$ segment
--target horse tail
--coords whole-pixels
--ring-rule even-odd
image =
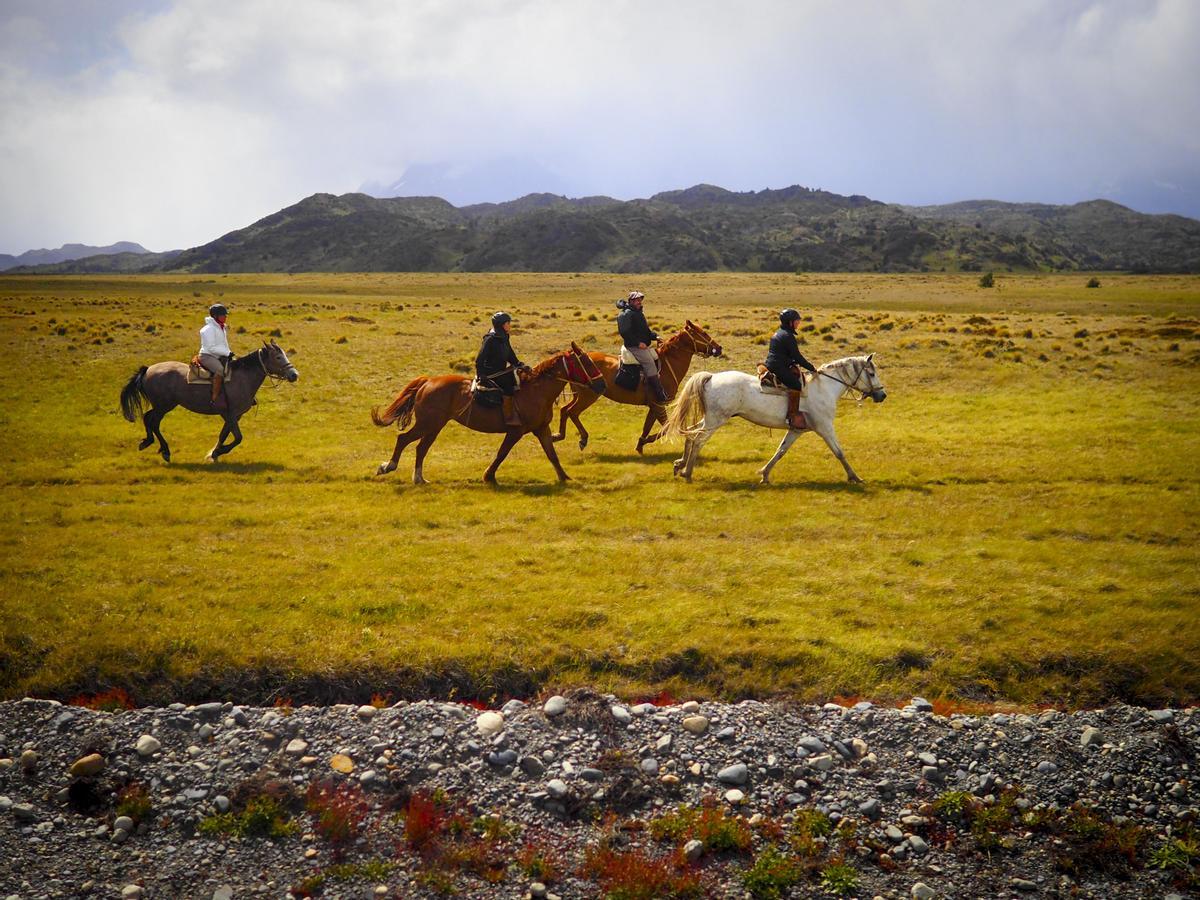
[[[371,411],[371,419],[376,426],[385,427],[398,421],[401,429],[407,428],[411,421],[417,397],[417,393],[430,379],[426,376],[421,376],[407,384],[389,406],[381,414],[378,407],[373,407]]]
[[[144,389],[144,377],[148,370],[148,366],[142,366],[130,379],[120,393],[120,407],[125,418],[130,422],[134,422],[143,409],[143,399],[148,399]]]
[[[712,376],[712,372],[698,372],[689,377],[670,406],[667,420],[661,431],[660,439],[671,440],[687,436],[706,413],[705,391]]]

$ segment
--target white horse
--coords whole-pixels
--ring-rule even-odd
[[[756,376],[736,371],[694,373],[685,383],[671,409],[661,437],[685,437],[684,455],[674,462],[674,475],[681,474],[689,482],[701,448],[716,430],[737,416],[764,427],[788,429],[777,451],[759,472],[762,483],[768,483],[771,470],[803,432],[789,427],[786,420],[787,401],[786,392],[761,389]],[[877,403],[887,398],[878,376],[871,354],[835,360],[820,367],[808,385],[799,405],[811,430],[820,435],[843,466],[851,483],[863,483],[847,461],[834,432],[833,423],[838,399],[848,390],[855,390]]]

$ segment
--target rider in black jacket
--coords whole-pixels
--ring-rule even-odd
[[[802,418],[797,418],[799,394],[804,390],[804,383],[799,373],[800,367],[816,374],[816,369],[800,352],[795,332],[801,317],[797,310],[789,308],[780,313],[780,327],[770,340],[765,364],[769,371],[777,377],[779,381],[789,388],[788,424],[796,429],[804,427]]]
[[[497,312],[492,317],[492,330],[484,335],[480,350],[475,361],[475,369],[478,380],[488,385],[499,388],[503,394],[503,405],[506,425],[521,425],[514,406],[513,395],[519,388],[517,371],[526,367],[517,357],[511,345],[509,333],[511,328],[512,318],[507,312]]]
[[[642,309],[644,296],[641,292],[632,291],[627,299],[618,301],[616,305],[621,310],[617,318],[617,327],[626,348],[635,356],[642,367],[652,406],[656,403],[661,404],[668,402],[669,398],[661,382],[654,353],[649,347],[658,340],[658,335],[651,330]]]

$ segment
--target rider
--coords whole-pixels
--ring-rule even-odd
[[[796,336],[796,329],[801,318],[799,312],[789,307],[779,314],[780,327],[770,340],[765,366],[778,380],[789,388],[788,395],[787,423],[791,428],[802,429],[806,425],[798,410],[800,397],[804,389],[804,383],[799,373],[800,367],[816,374],[816,369],[800,352]]]
[[[211,403],[214,408],[223,409],[227,407],[227,400],[222,394],[222,387],[234,357],[228,343],[226,325],[228,312],[224,305],[216,304],[211,306],[204,326],[200,331],[200,347],[197,357],[198,364],[212,374],[212,384]]]
[[[505,425],[521,427],[522,423],[515,408],[514,395],[520,386],[517,371],[529,368],[519,360],[511,346],[510,337],[512,318],[507,312],[499,311],[491,317],[492,329],[484,335],[480,350],[475,361],[476,376],[479,380],[500,389],[503,395],[503,409]]]
[[[652,393],[652,399],[660,404],[666,403],[669,399],[659,377],[655,356],[649,345],[658,340],[658,335],[651,330],[642,309],[644,294],[638,291],[632,291],[625,300],[617,301],[617,307],[621,310],[617,318],[617,326],[625,346],[640,363],[648,387]]]

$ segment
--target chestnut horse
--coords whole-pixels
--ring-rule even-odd
[[[514,397],[514,405],[523,424],[511,427],[505,423],[502,408],[483,407],[475,402],[470,393],[470,379],[460,375],[420,376],[406,385],[386,410],[372,409],[371,418],[375,425],[385,427],[399,421],[399,428],[409,428],[399,435],[391,459],[378,467],[376,475],[395,471],[404,446],[418,440],[413,484],[427,484],[423,474],[423,460],[441,430],[451,419],[473,430],[486,433],[503,433],[504,437],[496,456],[484,475],[484,481],[494,484],[496,471],[516,443],[527,433],[534,433],[561,481],[569,480],[558,459],[550,434],[554,403],[568,383],[598,393],[605,392],[604,377],[586,353],[573,342],[570,349],[553,355],[529,371],[520,373],[521,387]]]
[[[661,382],[668,396],[673,398],[679,385],[687,373],[693,356],[718,357],[723,355],[722,348],[701,327],[688,320],[684,329],[661,342],[658,348]],[[588,354],[603,373],[607,388],[604,395],[619,403],[650,407],[643,380],[635,390],[626,389],[614,383],[619,364],[619,358],[599,351]],[[561,407],[558,432],[553,439],[556,443],[566,437],[566,423],[569,417],[580,434],[579,446],[581,450],[587,447],[589,436],[580,419],[580,414],[598,400],[598,394],[585,388],[576,390],[573,400]],[[649,435],[655,419],[661,424],[666,421],[666,411],[661,407],[651,406],[646,415],[642,432],[635,450],[641,454],[645,445],[658,440],[659,434]]]

